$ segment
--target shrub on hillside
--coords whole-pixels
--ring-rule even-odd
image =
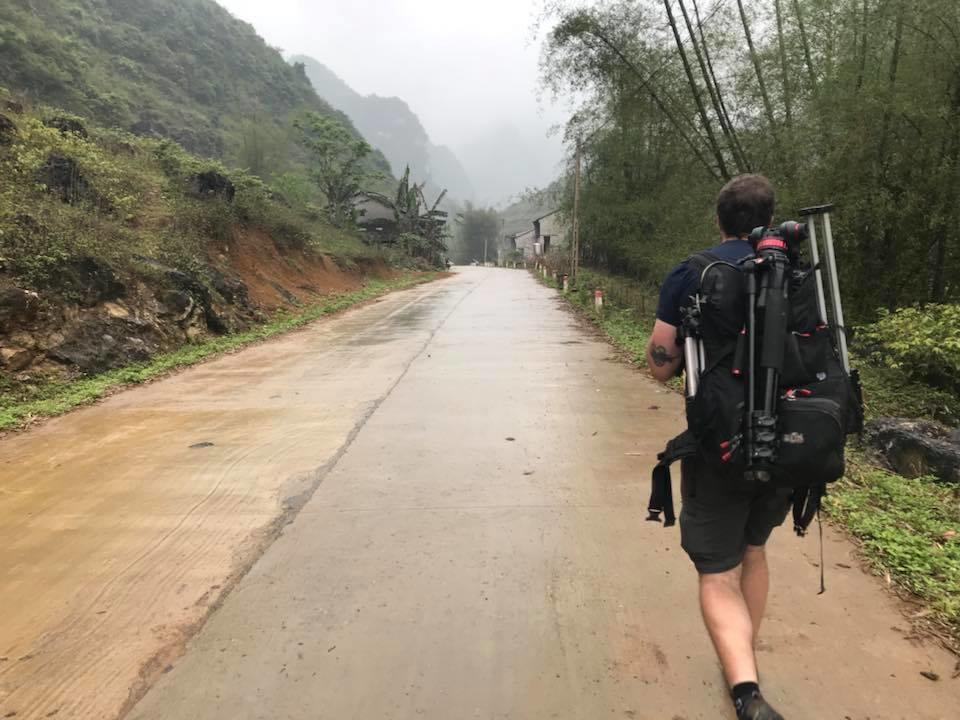
[[[960,305],[944,304],[902,308],[894,312],[883,311],[878,322],[858,328],[856,342],[862,353],[872,362],[880,366],[899,369],[911,378],[923,381],[935,387],[960,393]]]

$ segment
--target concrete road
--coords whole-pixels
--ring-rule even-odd
[[[681,400],[614,358],[609,347],[578,325],[554,296],[525,273],[476,268],[444,282],[399,294],[307,330],[123,395],[0,444],[0,598],[0,716],[76,718],[205,719],[558,718],[732,718],[716,661],[697,616],[695,575],[679,548],[678,532],[643,522],[651,459],[682,422]],[[817,544],[781,531],[771,547],[775,588],[760,650],[765,691],[791,720],[956,719],[960,681],[950,679],[956,659],[932,644],[911,639],[901,605],[859,567],[848,541],[827,531],[828,595],[818,597]],[[921,677],[922,670],[939,673],[939,683]]]

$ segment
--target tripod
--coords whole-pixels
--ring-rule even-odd
[[[758,228],[751,237],[755,247],[756,257],[746,263],[748,304],[747,340],[748,348],[747,402],[744,438],[747,465],[746,478],[768,483],[777,455],[777,409],[779,398],[779,383],[783,370],[790,302],[790,271],[798,261],[803,240],[809,240],[809,251],[816,284],[818,313],[821,324],[830,328],[846,374],[851,374],[830,218],[833,205],[821,205],[800,210],[800,214],[808,219],[805,224],[786,222],[774,230]],[[817,230],[818,219],[823,228],[827,283],[829,287],[829,302],[824,290],[824,270],[821,266]],[[762,331],[758,343],[757,329],[762,321]],[[852,377],[857,388],[859,383],[854,370]]]
[[[799,214],[807,219],[811,258],[816,275],[818,307],[822,324],[831,326],[845,372],[851,374],[845,324],[840,293],[830,216],[835,206],[831,204],[800,209]],[[830,294],[830,316],[824,291],[823,272],[821,267],[818,243],[817,224],[819,218],[823,226],[824,250]]]
[[[748,356],[746,417],[744,439],[747,465],[746,478],[762,482],[770,481],[777,451],[777,405],[779,398],[779,379],[783,372],[789,308],[790,271],[798,257],[798,246],[807,235],[807,226],[787,221],[776,229],[757,228],[751,236],[756,256],[743,264],[747,277],[747,336]],[[762,333],[758,339],[757,329],[762,323]]]
[[[851,378],[859,396],[859,382],[856,371],[850,368],[830,218],[833,205],[823,205],[800,210],[807,223],[786,222],[775,228],[757,228],[750,236],[756,256],[738,265],[746,275],[747,311],[746,328],[736,352],[734,374],[746,380],[746,399],[742,438],[747,478],[763,482],[770,481],[777,458],[778,440],[777,434],[780,381],[784,367],[792,272],[798,264],[803,241],[810,240],[808,249],[816,284],[817,313],[820,324],[829,328],[841,359],[843,369]],[[684,347],[687,399],[695,399],[700,388],[700,377],[705,367],[705,352],[701,334],[702,298],[698,292],[685,310],[679,338]],[[823,268],[818,240],[818,223],[823,229]],[[732,457],[731,447],[721,447],[727,451],[724,461]],[[746,357],[740,360],[742,344]]]

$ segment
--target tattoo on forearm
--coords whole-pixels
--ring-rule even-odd
[[[677,356],[669,354],[669,353],[665,347],[660,345],[651,346],[650,355],[654,363],[658,367],[662,367],[677,359]]]

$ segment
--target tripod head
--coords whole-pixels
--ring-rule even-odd
[[[749,239],[755,252],[761,259],[784,254],[792,264],[799,259],[802,244],[809,236],[809,230],[807,225],[793,221],[787,221],[774,228],[762,227],[755,228],[750,235]]]

